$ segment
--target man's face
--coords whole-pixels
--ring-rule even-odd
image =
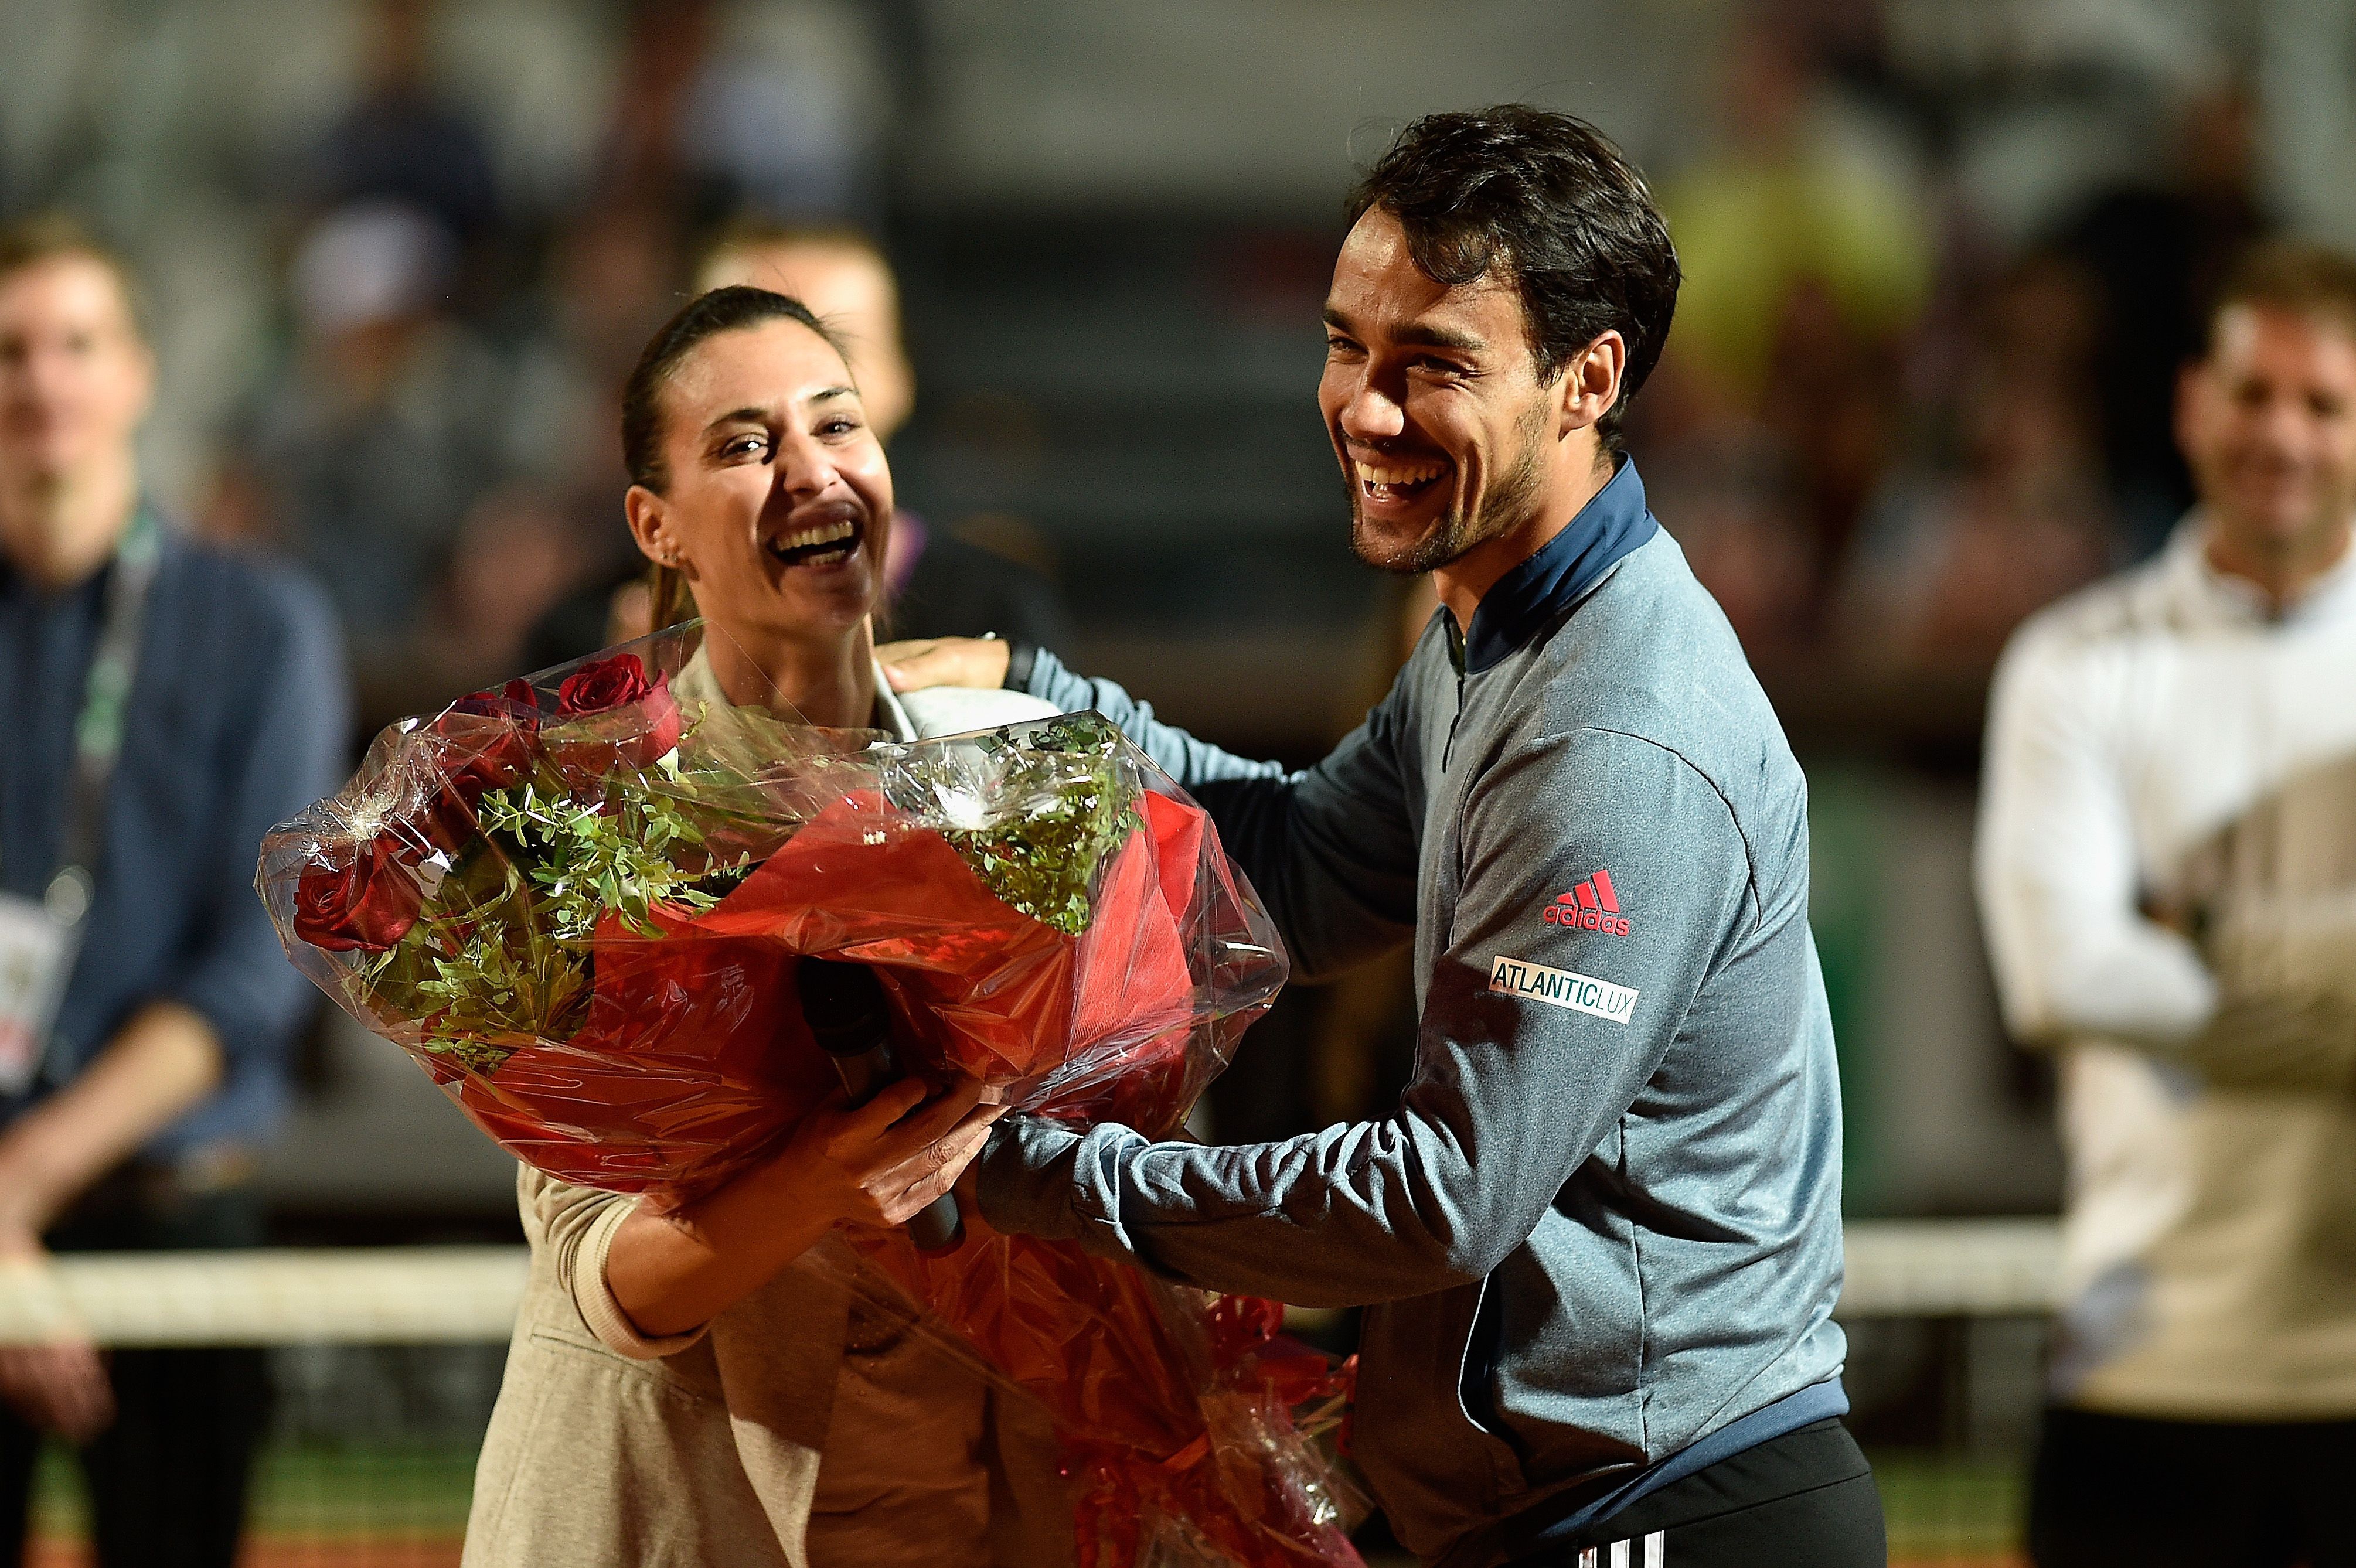
[[[37,261],[0,278],[0,483],[55,483],[103,458],[123,455],[148,405],[153,385],[153,364],[132,323],[118,281],[109,266],[91,257],[67,254]]]
[[[2271,307],[2235,305],[2222,314],[2210,357],[2187,371],[2179,392],[2179,440],[2222,545],[2232,553],[2262,560],[2301,560],[2330,549],[2356,509],[2356,334],[2334,320]]]
[[[1377,208],[1362,216],[1342,246],[1324,314],[1329,345],[1318,400],[1353,498],[1353,548],[1362,560],[1385,571],[1412,574],[1448,565],[1474,547],[1531,522],[1545,490],[1545,464],[1555,436],[1560,382],[1538,383],[1518,293],[1496,274],[1454,288],[1434,282],[1416,267],[1397,219]]]
[[[702,290],[734,284],[758,287],[798,299],[844,340],[855,379],[878,438],[887,442],[911,411],[915,387],[901,339],[897,283],[878,257],[854,245],[817,241],[730,246],[712,257],[696,281]]]

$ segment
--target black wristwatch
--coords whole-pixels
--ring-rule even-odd
[[[1038,652],[1037,645],[1023,641],[1009,641],[1008,645],[1009,654],[1007,667],[1001,685],[1004,689],[1027,692]]]

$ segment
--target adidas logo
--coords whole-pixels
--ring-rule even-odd
[[[1543,910],[1543,923],[1578,928],[1603,934],[1626,935],[1630,931],[1630,922],[1623,916],[1609,870],[1599,869]]]

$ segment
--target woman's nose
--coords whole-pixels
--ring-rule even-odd
[[[826,490],[836,481],[836,469],[825,447],[810,440],[789,437],[780,444],[776,464],[777,483],[788,495],[798,497],[814,496]]]

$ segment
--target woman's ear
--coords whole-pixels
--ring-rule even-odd
[[[654,563],[683,570],[685,561],[668,526],[668,508],[664,497],[643,485],[633,485],[625,495],[625,513],[633,539],[642,554]]]

